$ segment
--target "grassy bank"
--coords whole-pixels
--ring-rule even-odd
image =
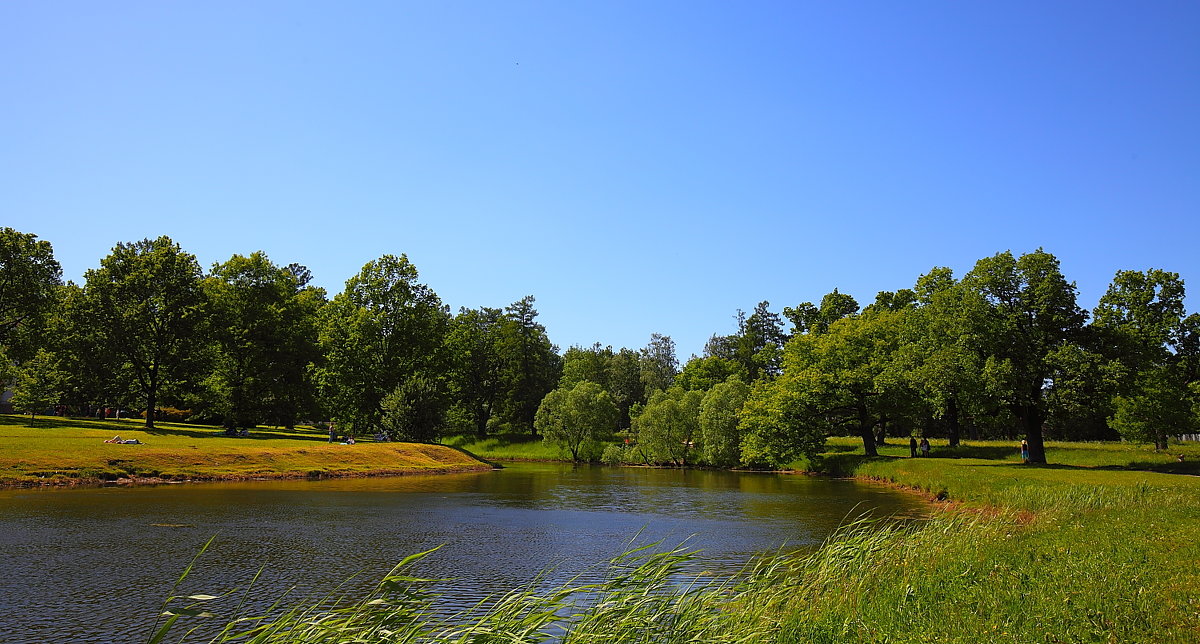
[[[0,485],[32,485],[90,483],[125,479],[203,480],[324,476],[352,476],[459,471],[491,467],[461,451],[440,445],[359,442],[355,445],[329,444],[327,435],[315,429],[275,430],[260,428],[244,438],[225,437],[215,428],[159,422],[154,431],[145,431],[140,421],[106,421],[43,418],[30,428],[26,417],[0,415]],[[123,439],[137,439],[142,444],[111,444],[103,442],[119,434]]]
[[[833,440],[824,460],[854,474],[916,489],[941,498],[929,520],[918,525],[858,524],[846,527],[815,552],[799,556],[768,557],[736,580],[681,582],[678,565],[688,554],[634,552],[613,563],[608,580],[599,585],[520,589],[470,613],[447,617],[432,609],[437,601],[420,595],[421,582],[399,573],[357,602],[312,602],[263,620],[248,616],[233,622],[221,642],[247,632],[274,642],[537,641],[550,634],[565,642],[638,641],[669,642],[1200,642],[1200,546],[1195,538],[1200,524],[1200,478],[1148,471],[1144,468],[1171,465],[1177,458],[1126,445],[1055,444],[1050,451],[1058,466],[1020,465],[1012,444],[978,444],[952,451],[935,447],[933,458],[909,459],[906,447],[886,448],[882,457],[868,459],[850,454],[850,441]],[[180,613],[202,609],[205,599]]]
[[[465,450],[486,460],[539,461],[569,461],[570,457],[557,447],[544,443],[540,437],[534,437],[527,434],[502,434],[484,438],[468,435],[463,435],[447,437],[443,442],[448,445]]]
[[[866,533],[834,542],[815,557],[823,563],[802,565],[801,591],[783,607],[782,633],[791,641],[837,641],[1200,642],[1200,546],[1194,537],[1200,525],[1200,478],[1147,471],[1185,466],[1196,447],[1174,447],[1168,455],[1136,446],[1112,444],[1051,444],[1048,455],[1055,466],[1021,465],[1013,445],[983,443],[955,450],[935,449],[933,458],[907,458],[907,447],[885,449],[881,458],[850,457],[836,441],[827,457],[856,476],[887,481],[953,502],[941,505],[928,525],[918,530]],[[840,561],[838,575],[823,574],[819,567]]]

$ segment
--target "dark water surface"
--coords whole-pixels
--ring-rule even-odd
[[[181,590],[214,594],[244,585],[262,567],[251,601],[265,606],[294,585],[296,597],[327,592],[359,572],[362,586],[377,579],[407,555],[444,545],[417,565],[419,574],[452,580],[441,585],[451,605],[465,606],[493,593],[519,586],[552,565],[551,581],[600,572],[597,564],[620,552],[641,530],[638,543],[662,540],[670,547],[684,540],[701,551],[706,570],[735,571],[755,552],[812,547],[852,514],[869,510],[877,516],[922,517],[921,500],[876,486],[795,475],[589,467],[554,464],[515,464],[496,472],[390,478],[168,485],[149,487],[0,491],[0,642],[143,642],[160,604],[185,566],[210,537],[217,537]]]

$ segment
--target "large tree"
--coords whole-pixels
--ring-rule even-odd
[[[447,340],[453,365],[453,397],[468,417],[476,434],[481,437],[486,436],[489,424],[503,398],[509,357],[504,352],[505,327],[513,324],[500,309],[482,307],[478,309],[462,308],[451,324]]]
[[[610,396],[597,383],[582,381],[570,388],[559,388],[545,396],[536,412],[535,425],[542,434],[545,442],[555,444],[571,455],[572,460],[577,462],[594,450],[599,440],[616,429],[618,411]]]
[[[225,262],[214,266],[204,285],[210,304],[210,329],[216,350],[209,385],[209,398],[213,399],[227,427],[252,427],[267,420],[289,427],[294,422],[297,406],[303,407],[311,398],[307,367],[317,359],[315,316],[324,297],[322,291],[307,287],[308,271],[301,266],[278,267],[261,251],[247,256],[235,255]]]
[[[94,312],[99,341],[111,348],[124,364],[116,366],[117,373],[129,373],[144,401],[147,428],[153,428],[161,387],[174,379],[184,379],[195,367],[194,361],[203,345],[198,333],[203,312],[204,295],[201,286],[201,270],[194,256],[185,252],[167,236],[117,244],[97,269],[87,270],[85,292]]]
[[[740,462],[741,451],[741,438],[740,423],[742,409],[750,393],[749,387],[736,376],[731,376],[726,382],[718,384],[706,393],[701,401],[699,419],[699,443],[704,461],[710,465],[721,467],[734,467]]]
[[[30,424],[33,424],[35,416],[59,402],[62,396],[66,375],[61,369],[54,355],[43,349],[39,349],[34,356],[23,364],[18,372],[11,402],[16,411],[30,414]]]
[[[949,445],[953,447],[959,445],[963,417],[980,406],[984,388],[981,376],[984,359],[979,337],[975,332],[981,317],[987,310],[984,300],[974,291],[965,287],[954,278],[950,268],[936,267],[918,279],[914,290],[877,298],[877,307],[883,301],[888,304],[887,308],[905,311],[901,343],[897,351],[893,376],[918,393],[934,418],[945,420]]]
[[[1183,281],[1177,273],[1156,269],[1144,271],[1119,271],[1095,310],[1094,325],[1107,341],[1114,357],[1131,377],[1122,379],[1125,384],[1114,399],[1114,412],[1110,424],[1129,440],[1152,440],[1158,449],[1166,449],[1169,434],[1191,433],[1197,423],[1192,410],[1196,384],[1200,379],[1200,347],[1197,342],[1200,331],[1200,316],[1187,314],[1184,306],[1185,288]]]
[[[534,421],[542,398],[555,388],[562,371],[562,361],[555,346],[550,342],[544,326],[536,321],[538,314],[534,306],[535,297],[527,296],[504,309],[513,324],[505,327],[504,352],[507,358],[506,390],[508,394],[505,407],[506,419],[515,426],[528,429],[535,437],[538,431]]]
[[[630,409],[635,405],[645,402],[645,384],[642,357],[635,351],[625,348],[615,352],[611,346],[605,346],[595,343],[591,348],[571,347],[563,356],[563,370],[559,386],[569,388],[582,381],[590,381],[599,384],[608,392],[619,412],[619,427],[628,428],[630,424]]]
[[[47,241],[39,241],[36,235],[23,233],[4,226],[0,231],[0,359],[19,360],[33,355],[43,342],[36,331],[45,315],[57,303],[57,289],[61,282],[61,267],[54,257],[51,244]]]
[[[744,372],[751,381],[761,378],[771,379],[778,376],[781,367],[783,348],[788,336],[783,332],[781,315],[769,311],[769,302],[763,300],[748,317],[743,310],[738,310],[735,316],[738,328],[737,333],[727,336],[714,335],[705,346],[706,357],[717,357],[737,363],[740,371]]]
[[[694,449],[694,443],[699,437],[699,419],[701,403],[704,397],[704,392],[683,389],[678,387],[672,387],[667,390],[653,393],[644,407],[633,419],[633,426],[639,449],[645,458],[652,463],[686,466],[694,460],[690,456]]]
[[[976,333],[986,347],[987,363],[983,371],[992,393],[1005,401],[1020,422],[1029,445],[1030,462],[1046,463],[1043,433],[1048,404],[1047,387],[1055,368],[1053,360],[1056,350],[1078,340],[1087,315],[1076,303],[1076,287],[1061,274],[1058,259],[1051,254],[1039,249],[1016,258],[1008,251],[978,261],[964,279],[964,284],[984,298],[988,308]]]
[[[646,346],[639,351],[640,374],[644,392],[648,395],[656,391],[663,391],[669,388],[674,382],[679,370],[679,364],[677,356],[675,343],[670,336],[652,332],[650,340]]]
[[[365,265],[359,273],[347,281],[345,289],[323,308],[320,317],[320,339],[324,361],[318,373],[325,407],[347,432],[387,431],[399,435],[409,435],[426,427],[385,426],[385,415],[393,423],[415,418],[426,419],[445,404],[444,338],[449,322],[449,312],[431,288],[418,282],[418,271],[405,256],[386,255]]]

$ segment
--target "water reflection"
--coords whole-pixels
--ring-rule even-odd
[[[406,556],[441,545],[441,550],[418,565],[420,575],[452,579],[441,587],[451,604],[468,605],[490,594],[520,585],[548,566],[556,567],[549,581],[599,573],[597,564],[620,552],[639,531],[641,541],[687,542],[703,550],[702,565],[711,570],[736,571],[753,552],[817,544],[851,513],[871,510],[877,515],[920,516],[924,506],[917,499],[875,486],[800,476],[725,472],[577,467],[555,464],[516,464],[501,471],[440,476],[160,486],[156,487],[0,491],[0,641],[127,641],[144,635],[157,607],[184,566],[211,535],[218,538],[182,591],[213,592],[243,584],[262,566],[254,595],[267,603],[291,586],[321,595],[358,572],[363,586]]]

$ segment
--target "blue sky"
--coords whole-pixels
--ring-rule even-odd
[[[1193,282],[1190,309],[1200,308],[1200,5],[1193,2],[820,2],[162,2],[8,2],[0,12],[0,223],[52,241],[67,278],[77,280],[118,242],[170,234],[205,265],[261,249],[278,263],[303,262],[332,294],[366,262],[385,253],[407,253],[427,283],[452,307],[501,306],[533,293],[553,342],[641,347],[655,331],[675,337],[682,358],[700,351],[709,334],[734,331],[733,312],[769,299],[774,310],[819,298],[835,286],[869,303],[877,290],[903,288],[937,264],[965,273],[981,256],[1043,248],[1057,255],[1090,309],[1117,269],[1165,268]]]

